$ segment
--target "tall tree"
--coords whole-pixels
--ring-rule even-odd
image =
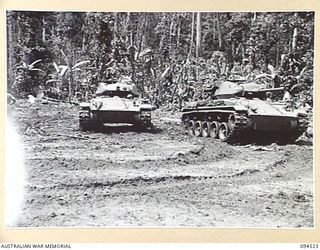
[[[201,42],[201,36],[202,38],[201,31],[202,31],[201,26],[201,12],[197,12],[197,20],[196,24],[197,22],[196,29],[196,58],[199,58],[201,55],[201,47],[202,49]]]
[[[190,58],[192,54],[194,39],[194,24],[195,14],[193,11],[192,15],[191,28],[190,42],[189,49],[188,59],[189,58]]]
[[[218,50],[223,50],[223,42],[221,30],[220,23],[220,13],[216,13],[216,21],[217,27],[218,39],[219,43]]]
[[[294,27],[293,31],[292,44],[292,51],[294,52],[296,49],[297,45],[298,29],[297,24],[295,24]],[[296,20],[298,17],[298,13],[295,13],[294,16]]]

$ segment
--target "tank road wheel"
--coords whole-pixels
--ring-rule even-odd
[[[212,138],[216,138],[218,137],[219,127],[219,123],[215,121],[211,123],[210,128],[210,135]]]
[[[229,131],[230,131],[227,123],[226,122],[222,122],[224,123],[221,123],[219,130],[218,136],[221,141],[226,141],[228,137],[229,133]]]
[[[203,127],[203,123],[200,121],[196,121],[195,124],[195,128],[194,132],[196,137],[200,137],[202,134]]]
[[[195,122],[192,120],[191,119],[188,123],[188,134],[192,136],[196,135],[195,134]]]
[[[202,127],[202,136],[205,137],[210,137],[210,122],[203,122]]]

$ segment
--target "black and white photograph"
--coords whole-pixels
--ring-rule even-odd
[[[314,39],[315,11],[247,12],[109,12],[6,10],[6,80],[5,185],[4,220],[6,228],[196,228],[313,229],[315,225],[315,186],[313,124],[314,105]]]

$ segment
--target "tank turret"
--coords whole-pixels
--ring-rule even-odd
[[[224,82],[218,82],[216,86],[211,89],[211,91],[214,90],[213,95],[213,99],[233,98],[234,97],[256,98],[264,99],[267,97],[267,93],[279,91],[283,91],[284,89],[283,87],[273,88],[265,88],[262,86],[258,84],[254,83],[246,83],[238,84],[234,82],[226,81]]]

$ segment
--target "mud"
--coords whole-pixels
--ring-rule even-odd
[[[304,137],[292,145],[230,145],[210,138],[193,138],[187,135],[179,123],[180,114],[156,110],[153,115],[154,129],[144,132],[133,130],[130,126],[110,127],[98,132],[80,132],[78,126],[78,107],[66,104],[50,103],[30,103],[20,100],[8,108],[8,118],[17,125],[24,149],[26,180],[23,208],[14,226],[23,227],[94,227],[98,226],[111,227],[119,226],[170,227],[229,227],[290,228],[299,227],[308,228],[314,226],[313,151],[312,140]]]

